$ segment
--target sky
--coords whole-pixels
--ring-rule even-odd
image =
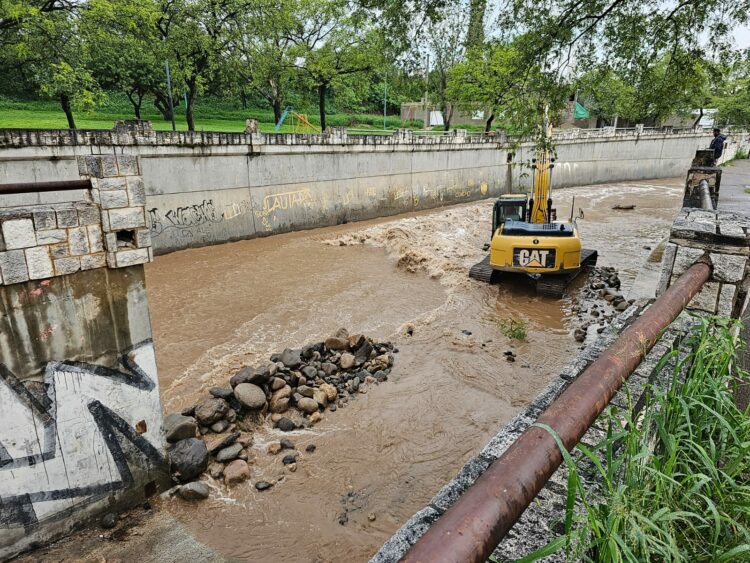
[[[744,26],[735,30],[734,35],[737,42],[737,47],[741,49],[750,48],[750,26]]]

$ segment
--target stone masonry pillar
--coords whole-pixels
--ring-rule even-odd
[[[91,519],[132,506],[168,484],[162,428],[162,416],[143,265],[153,259],[138,160],[131,156],[99,155],[78,158],[81,175],[92,179],[92,187],[88,201],[24,207],[3,207],[0,196],[0,560],[63,535]]]

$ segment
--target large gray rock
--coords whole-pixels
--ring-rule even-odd
[[[179,496],[185,500],[203,500],[209,497],[210,489],[207,484],[199,481],[196,481],[180,486],[178,490]]]
[[[299,409],[307,414],[311,414],[318,411],[318,402],[311,398],[303,397],[298,401],[297,405]]]
[[[338,371],[338,366],[330,362],[324,362],[321,366],[322,371],[327,375],[331,375]]]
[[[295,369],[299,367],[302,363],[301,356],[301,350],[297,349],[293,350],[288,348],[283,351],[279,357],[279,361],[283,363],[287,368]]]
[[[229,405],[224,399],[213,398],[205,401],[196,406],[195,411],[195,417],[200,424],[207,427],[221,419],[229,412]]]
[[[219,451],[216,455],[216,460],[220,462],[227,462],[236,459],[243,450],[243,445],[236,443]]]
[[[269,370],[266,368],[254,368],[246,367],[241,370],[230,379],[230,385],[234,388],[243,383],[261,384],[266,382],[270,376]]]
[[[206,470],[208,465],[208,450],[204,442],[196,438],[189,438],[177,442],[173,448],[169,451],[169,456],[170,470],[173,476],[178,482],[185,483],[194,480]]]
[[[265,406],[266,402],[265,392],[259,386],[249,383],[242,383],[235,387],[234,392],[236,399],[246,408],[253,410],[260,410]]]
[[[184,439],[195,437],[197,430],[197,425],[194,418],[177,414],[170,414],[164,418],[163,426],[165,431],[166,439],[169,443],[175,443]]]

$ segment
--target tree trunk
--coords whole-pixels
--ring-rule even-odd
[[[485,131],[485,133],[489,133],[491,129],[494,118],[495,118],[494,113],[491,113],[489,117],[486,122]]]
[[[697,127],[702,119],[704,115],[704,111],[702,107],[699,109],[699,113],[698,117],[693,124],[693,128]]]
[[[281,100],[279,96],[275,95],[272,103],[275,121],[276,124],[278,124],[281,118],[282,113],[281,104]]]
[[[192,77],[187,81],[188,91],[186,114],[187,127],[189,131],[195,131],[194,116],[193,109],[194,111],[194,104],[197,91],[197,82],[196,77]]]
[[[160,92],[154,92],[155,99],[154,101],[154,105],[159,111],[162,115],[165,121],[171,121],[172,117],[171,113],[170,113],[168,101],[165,95]]]
[[[446,108],[444,112],[444,117],[445,131],[450,131],[451,122],[452,120],[453,106],[450,104],[446,104]]]
[[[133,108],[136,119],[141,119],[141,109],[144,92],[135,89],[126,93],[129,100]]]
[[[69,129],[76,129],[74,118],[70,104],[70,100],[67,94],[61,94],[60,99],[61,105],[67,119]]]
[[[319,102],[319,107],[320,123],[321,131],[325,132],[326,128],[325,105],[326,84],[321,84],[318,86]]]

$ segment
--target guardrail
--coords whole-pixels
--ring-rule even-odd
[[[555,433],[568,452],[573,449],[656,342],[664,329],[671,324],[710,278],[713,266],[699,259],[673,284],[604,352],[545,411],[464,493],[426,532],[412,547],[401,561],[410,563],[465,562],[484,562],[531,503],[563,461],[561,450],[551,432]]]

